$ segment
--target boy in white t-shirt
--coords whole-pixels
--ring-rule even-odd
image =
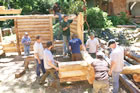
[[[53,79],[57,79],[56,78],[55,72],[59,70],[59,68],[54,64],[57,63],[58,65],[59,62],[55,60],[54,59],[52,54],[50,50],[53,48],[52,42],[50,41],[48,41],[46,45],[46,47],[44,51],[44,64],[46,71],[46,72],[42,77],[40,81],[40,84],[43,84],[45,81],[46,77],[50,74],[53,78]]]
[[[86,44],[86,48],[89,48],[89,54],[94,58],[96,58],[96,54],[98,50],[99,46],[99,42],[97,38],[96,39],[93,33],[92,34],[91,32],[90,37],[87,41]]]
[[[42,71],[44,75],[46,71],[45,71],[43,57],[43,53],[44,49],[42,43],[41,42],[41,38],[42,37],[38,36],[36,37],[36,41],[33,46],[34,52],[34,57],[37,65],[36,68],[37,79],[39,82],[40,78],[40,68]]]

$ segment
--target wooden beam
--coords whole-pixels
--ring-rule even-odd
[[[120,73],[125,74],[140,74],[140,65],[133,65],[129,66],[126,66],[124,67],[122,72]]]
[[[20,43],[19,38],[18,29],[17,20],[17,19],[15,19],[14,22],[16,35],[17,47],[18,55],[21,55],[20,46],[19,41]]]

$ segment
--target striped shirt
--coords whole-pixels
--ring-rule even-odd
[[[95,79],[98,80],[108,80],[108,76],[109,78],[108,73],[109,68],[108,65],[109,65],[105,60],[95,59],[93,63],[91,64],[94,66],[95,72]]]

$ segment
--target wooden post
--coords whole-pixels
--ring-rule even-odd
[[[2,31],[0,27],[0,42],[2,42]]]
[[[17,20],[17,19],[14,19],[15,30],[16,34],[17,46],[16,44],[17,47],[18,55],[21,55],[20,46],[19,41],[20,43],[19,38],[18,31]]]
[[[49,20],[50,24],[49,22],[50,26],[50,31],[51,35],[50,33],[51,37],[51,41],[53,41],[53,32],[52,25],[53,27],[52,22],[52,17],[49,17]]]
[[[84,42],[83,29],[84,20],[83,17],[82,13],[79,13],[78,17],[77,18],[77,31],[78,37],[82,40],[80,41]]]

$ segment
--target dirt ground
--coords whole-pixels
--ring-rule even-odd
[[[0,93],[92,93],[92,85],[88,85],[90,84],[86,81],[74,82],[68,83],[64,83],[60,84],[58,79],[56,82],[53,86],[48,86],[48,84],[47,83],[43,85],[39,85],[36,81],[35,64],[34,62],[30,62],[29,69],[23,76],[19,78],[15,78],[15,75],[16,71],[22,67],[23,67],[24,61],[23,63],[23,58],[20,56],[8,56],[10,57],[2,58],[0,60]],[[129,92],[125,92],[122,88],[120,93],[127,93]],[[46,81],[50,79],[48,77],[48,79]],[[111,87],[110,90],[112,89]]]

